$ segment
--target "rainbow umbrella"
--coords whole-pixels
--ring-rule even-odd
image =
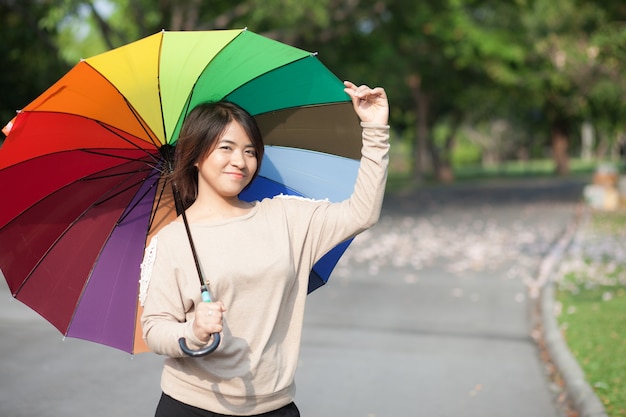
[[[239,104],[255,117],[264,135],[266,150],[261,173],[241,198],[252,200],[283,193],[337,201],[347,198],[353,189],[360,153],[360,129],[342,82],[325,67],[315,55],[245,30],[182,32],[162,32],[82,61],[26,107],[2,130],[8,135],[0,151],[0,191],[3,203],[0,210],[0,265],[13,296],[39,313],[65,335],[90,340],[133,353],[146,351],[138,322],[141,312],[138,297],[141,259],[149,239],[176,216],[171,184],[167,179],[180,127],[187,113],[198,103],[225,99]],[[348,243],[335,248],[313,267],[309,291],[325,283]]]

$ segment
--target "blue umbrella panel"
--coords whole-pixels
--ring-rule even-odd
[[[360,161],[319,152],[301,149],[275,146],[266,146],[264,156],[259,174],[254,181],[240,196],[245,201],[259,201],[265,198],[270,198],[280,194],[298,196],[318,200],[328,200],[332,202],[339,202],[349,198],[354,189]],[[326,283],[340,258],[348,247],[352,239],[338,245],[322,257],[314,266],[310,274],[308,292],[313,291]]]

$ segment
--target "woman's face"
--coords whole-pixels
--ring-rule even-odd
[[[197,164],[199,174],[198,181],[198,197],[205,195],[212,195],[227,199],[235,197],[250,183],[258,167],[255,149],[251,140],[238,122],[234,121],[229,124],[221,137],[217,139],[214,147],[206,158]]]

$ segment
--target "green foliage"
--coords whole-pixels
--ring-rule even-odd
[[[466,135],[459,135],[456,144],[452,153],[452,165],[455,167],[462,168],[468,166],[476,166],[481,164],[482,151],[481,148],[467,139]]]
[[[67,66],[59,59],[54,39],[56,32],[55,27],[47,27],[44,19],[51,8],[49,2],[43,2],[32,0],[22,0],[14,3],[0,2],[0,55],[1,59],[0,78],[0,128],[15,116],[16,112],[22,108],[52,84],[67,70]]]
[[[209,2],[189,0],[25,0],[2,3],[5,26],[4,47],[13,49],[6,57],[15,56],[15,50],[29,51],[31,75],[9,74],[11,66],[3,66],[4,77],[12,88],[40,90],[51,82],[43,73],[59,75],[55,68],[58,54],[71,65],[84,58],[162,30],[223,29],[247,27],[251,30],[307,50],[319,52],[320,59],[340,77],[362,83],[385,86],[390,97],[392,124],[415,141],[418,124],[423,123],[430,146],[441,160],[462,164],[468,152],[443,145],[434,128],[449,123],[453,137],[459,126],[479,126],[505,119],[515,131],[513,148],[524,149],[531,155],[542,157],[552,126],[557,122],[569,131],[576,131],[581,120],[590,120],[602,136],[613,139],[623,132],[622,122],[626,116],[626,79],[622,76],[626,53],[626,9],[620,1],[562,0],[424,0],[391,0],[384,2],[376,0],[216,0]],[[34,97],[32,92],[16,90],[15,101],[23,103]],[[11,26],[11,16],[19,16],[22,26]],[[418,117],[419,106],[425,107],[424,120]],[[455,146],[469,146],[457,136]]]
[[[619,77],[608,77],[617,56],[614,45],[620,43],[621,31],[607,29],[615,27],[615,23],[624,19],[624,11],[613,10],[596,2],[564,0],[536,0],[523,15],[522,23],[527,36],[528,63],[530,67],[526,81],[534,101],[541,105],[550,119],[571,120],[570,124],[583,118],[604,119],[622,111],[624,106],[609,97],[626,93],[623,83]],[[612,85],[612,93],[607,95],[609,91],[605,86],[608,79]]]

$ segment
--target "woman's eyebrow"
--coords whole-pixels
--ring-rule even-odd
[[[233,140],[224,138],[221,138],[218,143],[225,143],[235,145],[237,145],[237,142]],[[250,147],[254,148],[254,144],[251,142],[249,143],[244,145],[245,148]]]

